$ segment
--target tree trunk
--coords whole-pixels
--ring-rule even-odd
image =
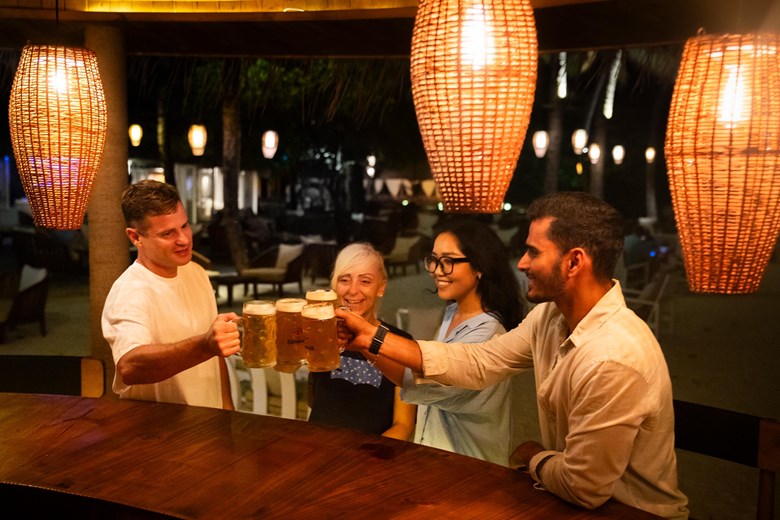
[[[663,137],[659,138],[663,116],[668,112],[669,101],[666,95],[658,95],[655,99],[648,138],[649,146],[653,146],[656,150],[656,156],[653,164],[647,164],[645,184],[646,188],[646,216],[656,220],[657,222],[658,215],[656,195],[656,165],[660,161],[663,150]]]
[[[590,166],[589,192],[600,199],[604,199],[604,166],[607,154],[606,147],[606,121],[600,110],[597,115],[597,107],[603,98],[602,94],[604,91],[609,75],[610,67],[604,67],[599,76],[593,96],[590,104],[585,127],[590,136],[588,146],[592,143],[597,143],[601,149],[601,156],[596,164]],[[615,56],[615,52],[607,52],[602,55],[602,59],[606,60],[607,63],[611,63]],[[595,129],[591,130],[592,125]]]
[[[657,159],[652,164],[647,164],[646,171],[645,185],[646,187],[646,216],[657,222],[658,217],[656,197],[655,186],[655,167]]]
[[[223,79],[226,87],[226,91],[222,107],[223,139],[223,158],[224,192],[224,209],[226,218],[236,218],[238,214],[238,181],[240,169],[241,145],[241,129],[239,109],[240,97],[240,74],[227,63],[223,71]]]
[[[594,136],[590,143],[598,144],[601,150],[601,155],[596,164],[591,164],[590,184],[589,189],[590,193],[596,197],[603,200],[604,196],[604,180],[605,164],[607,159],[606,140],[606,121],[604,116],[596,116]]]
[[[163,98],[161,97],[157,99],[156,116],[156,137],[159,156],[164,168],[166,182],[175,185],[174,165],[170,158],[170,144],[167,138],[166,123],[166,111],[167,107]]]
[[[557,94],[557,81],[559,62],[557,59],[553,59],[551,69],[551,78],[549,92],[551,103],[550,114],[548,124],[548,131],[550,140],[548,150],[546,155],[547,159],[544,182],[544,193],[552,193],[558,191],[558,176],[560,167],[562,148],[561,149],[563,129],[563,105]]]

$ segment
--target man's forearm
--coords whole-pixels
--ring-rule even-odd
[[[370,360],[377,358],[377,364],[380,369],[382,368],[382,358],[411,369],[416,372],[422,372],[422,356],[420,348],[417,342],[391,333],[387,333],[378,351],[378,356],[369,352],[370,342],[366,345],[358,345],[361,352]],[[393,368],[388,366],[389,370],[393,372]]]
[[[378,326],[372,325],[360,316],[337,308],[336,313],[339,318],[345,322],[340,325],[340,341],[350,350],[361,352],[368,361],[377,363],[378,369],[388,369],[388,377],[395,382],[402,379],[402,367],[408,367],[417,372],[422,372],[422,355],[418,342],[387,332],[379,345],[375,345],[374,349],[369,348],[377,337]],[[383,326],[383,330],[388,330]]]
[[[150,384],[160,382],[209,359],[214,355],[204,344],[206,339],[201,335],[170,344],[143,345],[135,348],[123,356],[117,364],[117,370],[120,374],[124,383],[129,385],[140,384]]]

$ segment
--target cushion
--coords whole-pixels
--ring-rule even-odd
[[[419,242],[420,238],[419,236],[412,236],[410,237],[397,237],[393,248],[391,252],[385,256],[386,261],[393,262],[404,262],[408,261],[410,249]]]
[[[286,269],[288,263],[294,260],[303,253],[305,245],[303,244],[281,244],[280,243],[275,268]]]
[[[25,264],[23,267],[19,287],[19,291],[22,291],[43,281],[47,277],[47,272],[45,268],[35,268]]]
[[[321,243],[323,240],[322,235],[316,234],[318,235],[301,235],[300,238],[304,245],[314,243]]]
[[[278,268],[270,267],[264,268],[250,268],[242,270],[241,275],[247,277],[256,278],[256,280],[250,280],[260,283],[276,283],[284,281],[286,272],[285,268]]]
[[[495,232],[504,245],[509,245],[512,237],[517,233],[518,229],[517,227],[513,228],[506,229],[502,229],[497,226],[492,225],[491,227]]]

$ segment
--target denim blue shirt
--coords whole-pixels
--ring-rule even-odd
[[[418,405],[415,439],[417,443],[478,458],[506,466],[512,450],[511,441],[511,399],[509,379],[479,391],[447,386],[432,382],[418,382],[410,369],[406,369],[401,394],[402,400]],[[437,340],[449,343],[477,343],[486,341],[498,333],[505,333],[504,328],[493,315],[482,313],[465,321],[447,333],[458,306],[452,303],[446,309]]]

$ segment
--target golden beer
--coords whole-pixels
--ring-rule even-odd
[[[270,367],[276,365],[276,338],[277,334],[276,325],[276,310],[274,302],[258,300],[244,302],[242,319],[243,329],[241,356],[246,367],[255,368]]]
[[[273,369],[282,372],[293,373],[306,362],[306,350],[304,344],[304,337],[301,310],[306,304],[306,300],[298,298],[284,298],[276,301],[277,350],[277,362]]]
[[[335,307],[336,305],[337,295],[334,290],[326,289],[318,289],[316,290],[311,290],[307,291],[306,295],[306,299],[309,304],[313,304],[321,302],[325,302],[330,303]]]
[[[338,341],[336,319],[333,305],[326,302],[321,302],[304,306],[301,312],[302,317],[308,368],[310,372],[324,372],[334,370],[340,366],[340,350]]]

